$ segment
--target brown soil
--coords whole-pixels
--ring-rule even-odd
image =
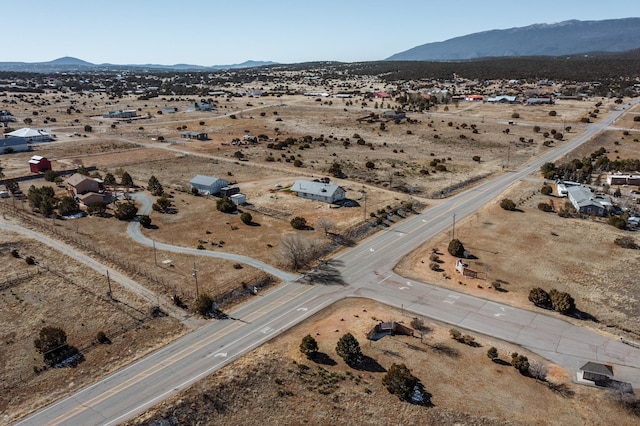
[[[419,338],[406,336],[387,336],[376,342],[366,341],[366,333],[379,321],[402,321],[407,325],[412,321],[399,311],[368,300],[350,299],[335,304],[286,333],[128,423],[130,425],[157,424],[163,419],[169,425],[185,424],[258,425],[269,419],[269,424],[307,424],[314,425],[337,424],[413,424],[542,425],[551,423],[569,425],[601,425],[601,419],[614,419],[621,425],[633,425],[637,421],[617,407],[600,390],[568,384],[572,397],[566,398],[553,392],[544,384],[523,376],[510,366],[491,362],[486,355],[487,347],[498,347],[500,359],[507,360],[511,351],[524,352],[517,347],[481,336],[474,336],[481,347],[473,348],[451,340],[446,326],[431,322],[426,323],[432,330],[421,342]],[[423,406],[402,402],[388,392],[382,384],[383,372],[394,363],[404,363],[422,383],[429,394],[432,406]],[[348,331],[359,340],[363,352],[369,361],[369,368],[355,369],[348,367],[335,352],[336,341]],[[298,351],[301,338],[310,333],[318,342],[321,355],[319,363],[308,359]],[[568,383],[567,374],[551,365],[549,379],[555,383]]]

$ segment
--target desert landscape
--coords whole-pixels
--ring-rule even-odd
[[[18,182],[21,192],[28,195],[31,189],[50,188],[59,200],[70,193],[64,182],[74,171],[84,171],[102,182],[111,174],[117,182],[104,188],[111,200],[103,213],[79,217],[43,216],[28,196],[0,198],[1,224],[17,225],[61,241],[132,278],[157,296],[154,301],[115,284],[108,295],[104,276],[31,237],[4,230],[1,237],[3,322],[19,324],[2,332],[0,416],[11,422],[116,370],[212,320],[197,314],[198,296],[209,295],[216,311],[225,311],[282,284],[282,279],[242,261],[204,255],[209,252],[246,256],[292,274],[313,268],[372,234],[389,229],[409,216],[426,213],[445,199],[516,168],[584,133],[586,127],[631,98],[592,96],[585,99],[559,99],[550,106],[456,100],[438,103],[425,110],[410,110],[397,96],[378,98],[371,94],[398,90],[383,79],[326,80],[313,84],[303,72],[286,72],[282,77],[290,89],[280,94],[281,83],[248,81],[220,94],[147,96],[47,89],[41,93],[5,93],[1,102],[17,117],[4,132],[26,125],[55,134],[54,141],[33,143],[29,152],[5,152],[0,158],[4,181]],[[428,337],[389,336],[374,342],[366,341],[366,333],[379,319],[410,324],[412,315],[360,298],[333,305],[128,424],[154,424],[170,418],[167,424],[204,423],[238,424],[242,420],[271,418],[275,424],[346,422],[363,424],[398,423],[545,424],[544,410],[562,413],[561,424],[601,424],[596,418],[616,418],[620,424],[634,424],[634,418],[602,391],[573,384],[572,373],[551,364],[544,384],[487,358],[487,349],[494,345],[505,362],[513,352],[527,353],[514,345],[477,334],[477,348],[452,341],[447,324],[429,322]],[[536,173],[505,188],[501,198],[515,201],[515,209],[507,210],[496,200],[402,259],[395,269],[402,277],[559,317],[612,337],[640,341],[637,283],[638,252],[615,243],[620,236],[637,240],[633,229],[612,227],[607,218],[558,215],[568,199],[559,197],[554,181]],[[640,107],[635,106],[614,125],[555,163],[586,159],[602,147],[611,160],[637,160]],[[79,362],[64,368],[46,367],[33,342],[44,326],[63,327],[72,346],[80,350]],[[403,361],[424,385],[433,406],[403,403],[383,389],[382,374],[394,363]],[[239,188],[247,201],[230,214],[218,210],[219,196],[193,193],[189,181],[197,175],[218,177]],[[118,206],[132,201],[140,210],[145,199],[156,203],[163,197],[170,207],[141,213],[151,220],[140,232],[154,244],[145,246],[131,236],[128,220],[117,220]],[[353,371],[335,353],[336,340],[349,330],[379,367],[377,371]],[[571,293],[581,315],[566,316],[532,305],[528,296],[534,287]],[[298,197],[290,188],[297,179],[333,182],[345,191],[345,203],[330,203]],[[302,268],[292,265],[283,238],[294,234],[313,250]],[[459,239],[473,257],[465,261],[477,278],[461,275],[447,247],[452,239]],[[325,362],[311,362],[297,349],[301,338],[310,333],[317,338]],[[30,172],[29,161],[34,154],[49,159],[58,182]],[[630,212],[637,210],[637,186],[621,186],[617,202]],[[606,171],[593,172],[593,188],[613,195],[616,185],[605,186]],[[529,81],[517,89],[522,93],[563,90],[563,83],[542,89]],[[349,87],[350,97],[307,96],[303,93],[333,92],[338,85]],[[136,112],[134,118],[107,118],[102,115],[113,110]],[[157,243],[198,250],[187,253],[155,249]],[[148,186],[153,176],[162,184],[164,196],[153,195]],[[570,399],[545,383],[569,388]],[[467,81],[446,83],[463,93]],[[260,83],[260,90],[272,95],[247,96]],[[205,140],[189,139],[184,132],[207,135]],[[304,218],[305,226],[295,229],[293,218]],[[497,83],[482,90],[495,93],[501,86]],[[122,183],[124,175],[132,177],[133,186]],[[549,195],[540,191],[547,184],[554,190]],[[331,375],[330,385],[315,381]],[[540,203],[550,204],[550,211],[541,211]],[[194,107],[211,104],[211,112]],[[100,342],[101,331],[110,343]]]

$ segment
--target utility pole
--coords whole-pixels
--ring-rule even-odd
[[[152,240],[153,244],[153,249],[154,263],[156,267],[157,265],[157,258],[156,251],[155,240]]]
[[[508,143],[508,148],[507,163],[506,165],[507,169],[509,168],[510,156],[510,145],[512,144]]]
[[[453,216],[452,233],[452,240],[455,239],[455,221],[456,215],[454,212]]]
[[[197,299],[199,295],[198,282],[197,273],[196,264],[194,260],[194,265],[192,271],[192,276],[195,280],[196,294],[196,299]]]
[[[113,299],[112,294],[111,282],[110,281],[109,270],[107,270],[106,273],[108,284],[108,292],[107,294],[110,299]]]
[[[365,192],[364,187],[363,185],[362,195],[363,193],[364,207],[364,215],[363,219],[366,223],[367,218],[366,213],[366,190]]]

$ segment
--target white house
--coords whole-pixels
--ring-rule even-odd
[[[229,184],[228,182],[224,180],[219,178],[200,175],[197,175],[189,181],[191,189],[196,188],[200,194],[205,195],[212,195],[220,193],[221,189]]]
[[[335,203],[345,199],[345,190],[337,184],[327,183],[316,181],[297,180],[290,189],[293,191],[297,192],[298,196],[303,198],[321,201],[328,203]]]
[[[5,138],[14,137],[25,139],[31,142],[47,142],[53,140],[52,136],[48,133],[43,130],[39,130],[28,128],[22,128],[9,133],[5,134]]]

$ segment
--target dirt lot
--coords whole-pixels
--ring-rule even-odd
[[[168,425],[188,424],[257,425],[268,419],[270,424],[304,424],[315,425],[338,424],[408,424],[541,425],[550,423],[568,425],[602,425],[602,419],[615,419],[619,425],[631,425],[638,421],[611,403],[604,391],[568,384],[572,396],[567,398],[553,392],[543,384],[519,374],[513,367],[491,362],[486,355],[488,347],[495,346],[501,359],[507,360],[511,351],[524,352],[506,343],[475,335],[480,347],[473,348],[454,341],[449,336],[448,327],[427,321],[432,331],[424,337],[423,344],[418,337],[400,336],[387,336],[375,342],[366,341],[366,333],[379,321],[401,321],[407,326],[412,320],[399,311],[367,300],[349,299],[328,308],[286,333],[127,424],[158,424],[163,418]],[[429,394],[432,406],[420,406],[402,402],[388,392],[380,381],[392,363],[404,363],[422,383]],[[336,341],[348,331],[358,339],[369,366],[359,370],[348,367],[335,352]],[[311,361],[299,352],[300,340],[309,333],[318,341],[321,355],[318,362]],[[550,365],[549,381],[556,383],[569,383],[567,373]]]
[[[22,415],[125,365],[154,349],[160,347],[180,335],[185,329],[171,317],[149,317],[149,303],[112,282],[115,302],[106,297],[108,286],[106,278],[69,258],[29,238],[3,231],[0,235],[0,299],[3,307],[0,311],[0,322],[5,325],[0,332],[0,381],[2,388],[0,399],[0,417],[2,421]],[[65,330],[69,344],[83,351],[84,361],[74,368],[54,368],[35,375],[34,371],[44,366],[42,355],[36,352],[33,342],[38,336],[39,330],[45,326],[61,327]],[[96,334],[102,330],[112,342],[107,345],[96,345]],[[24,256],[33,256],[39,265],[27,265]],[[15,258],[11,253],[15,248],[24,258]]]

